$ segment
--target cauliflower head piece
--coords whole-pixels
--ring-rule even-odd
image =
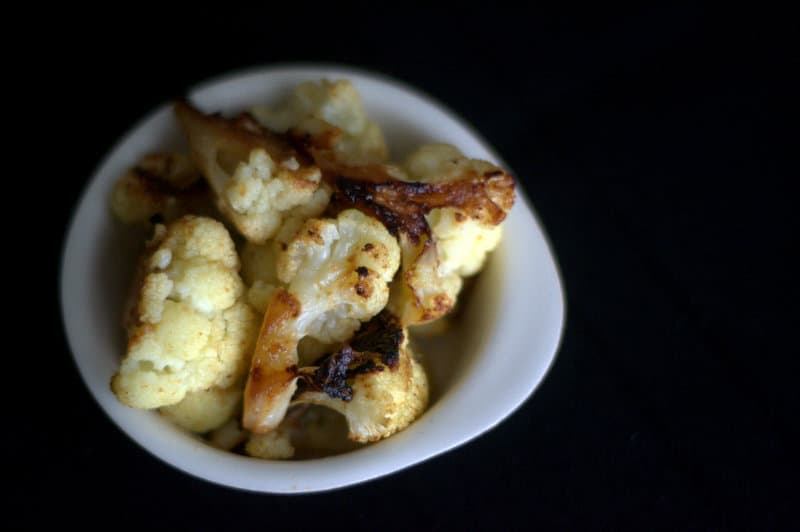
[[[145,224],[155,217],[168,222],[188,213],[210,212],[211,198],[206,185],[201,179],[201,175],[187,154],[174,152],[172,153],[153,153],[145,156],[117,180],[111,194],[111,209],[116,218],[126,224]]]
[[[382,224],[356,210],[340,212],[336,219],[311,219],[305,222],[277,258],[276,267],[278,280],[285,286],[273,290],[264,316],[252,362],[245,394],[243,426],[253,432],[263,433],[275,428],[284,416],[296,387],[299,341],[308,336],[324,343],[346,340],[364,322],[373,317],[386,305],[389,295],[388,285],[399,266],[400,252],[397,242]]]
[[[243,382],[228,388],[213,387],[209,389],[190,392],[178,403],[160,408],[160,412],[163,416],[179,426],[193,432],[204,433],[219,428],[234,416],[241,403],[243,388]]]
[[[242,276],[248,288],[247,295],[247,301],[255,309],[263,314],[268,304],[273,291],[284,284],[277,277],[276,263],[278,254],[287,247],[289,243],[307,220],[321,215],[327,206],[330,199],[331,189],[324,184],[317,189],[309,202],[296,207],[289,211],[275,237],[264,244],[258,244],[247,241],[242,250]]]
[[[131,407],[148,409],[177,404],[189,393],[216,387],[227,388],[239,380],[245,371],[258,327],[258,315],[241,299],[245,288],[238,274],[239,260],[229,234],[222,224],[212,219],[187,215],[167,226],[157,225],[154,236],[142,261],[141,285],[132,318],[128,320],[129,336],[127,350],[118,372],[113,377],[111,387],[121,402]]]
[[[363,321],[367,321],[384,307],[388,298],[388,284],[392,279],[399,265],[399,249],[395,240],[378,221],[356,210],[341,212],[336,219],[313,219],[306,222],[277,259],[277,273],[279,280],[288,285],[288,289],[301,303],[303,310],[296,323],[302,332],[322,342],[340,342],[350,337]]]
[[[360,95],[354,85],[349,80],[323,81],[319,83],[309,82],[303,83],[294,88],[287,101],[279,107],[255,107],[252,114],[265,126],[281,133],[286,132],[318,148],[334,150],[340,159],[353,164],[369,162],[382,162],[388,158],[388,151],[383,134],[378,124],[368,119]]]
[[[288,459],[293,457],[295,453],[295,449],[291,442],[291,432],[279,428],[263,434],[250,434],[245,445],[245,452],[249,455],[257,458],[274,460],[279,459]]]
[[[322,150],[311,150],[312,155],[334,190],[331,200],[331,210],[356,208],[378,219],[398,238],[402,251],[402,274],[393,284],[389,307],[407,325],[426,323],[439,318],[452,309],[463,284],[462,277],[476,273],[482,266],[488,252],[498,244],[501,234],[498,228],[512,207],[514,200],[514,180],[510,175],[490,163],[465,158],[452,146],[437,145],[424,148],[410,158],[407,173],[387,164],[346,165]]]
[[[428,400],[428,381],[424,370],[414,356],[408,345],[408,333],[400,326],[399,320],[385,311],[368,323],[346,344],[323,360],[319,367],[301,368],[302,385],[291,404],[309,403],[326,407],[345,415],[348,427],[348,439],[363,443],[375,441],[389,436],[406,427],[424,411]]]
[[[262,244],[276,234],[285,218],[289,216],[292,210],[315,199],[314,194],[320,185],[321,172],[284,139],[264,129],[246,114],[234,119],[226,119],[219,116],[204,114],[186,102],[178,102],[175,106],[176,116],[188,139],[195,162],[210,185],[217,199],[218,208],[247,240]]]
[[[446,199],[427,211],[424,216],[429,232],[415,241],[406,234],[400,237],[403,254],[403,270],[402,281],[394,284],[389,307],[411,325],[428,323],[441,317],[454,307],[463,284],[463,278],[476,274],[483,266],[489,253],[496,248],[502,237],[502,222],[514,203],[514,180],[499,168],[485,161],[467,158],[455,147],[444,144],[433,144],[421,147],[409,156],[404,165],[410,181],[430,186],[432,191],[457,190],[472,186],[482,194],[481,201],[467,201],[460,205],[457,199]]]

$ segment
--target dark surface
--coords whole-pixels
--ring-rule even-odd
[[[573,529],[769,529],[797,527],[797,369],[796,325],[797,263],[789,254],[797,242],[795,201],[789,186],[798,172],[785,163],[797,144],[797,130],[790,131],[789,105],[797,96],[797,60],[789,42],[797,33],[786,17],[686,9],[584,13],[581,21],[548,13],[492,15],[486,13],[398,14],[400,22],[336,22],[320,15],[304,21],[216,7],[189,33],[185,22],[150,16],[128,31],[111,24],[86,26],[86,45],[64,40],[57,59],[70,73],[59,85],[59,122],[81,125],[81,136],[70,141],[69,185],[59,199],[59,215],[65,222],[82,184],[117,138],[149,109],[200,81],[240,67],[297,60],[349,63],[395,76],[445,102],[479,130],[511,165],[548,231],[562,271],[568,298],[567,330],[554,368],[536,394],[510,418],[482,438],[417,467],[356,487],[319,495],[286,497],[245,493],[203,483],[158,462],[127,439],[101,413],[78,378],[63,338],[55,335],[53,384],[60,404],[47,431],[27,415],[22,424],[34,435],[19,443],[40,460],[11,501],[21,522],[36,524],[53,512],[67,521],[193,527],[280,529],[343,526],[351,529],[550,528]],[[60,319],[55,305],[49,311],[54,325]]]

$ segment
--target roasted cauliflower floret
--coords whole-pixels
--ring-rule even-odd
[[[496,245],[500,235],[496,227],[504,220],[514,201],[514,180],[509,174],[488,163],[459,157],[455,148],[439,146],[422,149],[422,155],[412,156],[409,165],[410,175],[387,165],[376,164],[355,166],[342,163],[323,150],[312,150],[312,154],[334,190],[331,200],[331,210],[356,208],[380,220],[398,237],[402,251],[402,273],[393,286],[389,307],[406,326],[429,322],[444,315],[453,308],[462,285],[462,276],[474,273],[483,263],[486,253]]]
[[[112,191],[111,200],[111,209],[116,218],[126,224],[142,224],[150,221],[154,216],[164,221],[171,221],[182,215],[192,212],[207,212],[211,203],[209,191],[201,180],[201,176],[188,155],[180,153],[154,153],[145,156],[138,163],[119,178]]]
[[[402,275],[392,284],[390,301],[387,308],[400,317],[404,324],[411,325],[427,323],[440,318],[454,308],[459,293],[463,285],[463,280],[457,273],[444,268],[440,256],[437,242],[426,235],[420,236],[417,241],[404,234],[399,237],[402,253]]]
[[[397,367],[354,376],[351,385],[353,391],[352,400],[346,401],[341,398],[336,398],[322,392],[307,391],[301,392],[295,402],[300,403],[309,403],[327,407],[337,411],[345,416],[349,427],[348,437],[353,441],[363,443],[376,441],[389,436],[407,427],[423,412],[427,404],[428,394],[427,378],[422,367],[414,358],[409,348],[405,346]]]
[[[330,198],[330,189],[323,185],[315,191],[313,197],[308,203],[298,206],[288,212],[278,233],[274,238],[264,244],[257,244],[247,241],[242,250],[242,276],[248,288],[247,295],[247,300],[250,305],[261,313],[265,312],[273,291],[282,284],[277,275],[276,266],[277,256],[295,236],[307,219],[320,216],[327,206]]]
[[[314,193],[311,199],[302,205],[297,206],[288,212],[279,230],[275,236],[274,243],[279,249],[283,249],[295,236],[302,226],[308,219],[318,217],[322,215],[329,203],[331,196],[331,190],[324,182]]]
[[[243,385],[239,384],[224,389],[216,387],[205,390],[200,390],[188,393],[181,402],[159,409],[162,415],[179,426],[196,433],[205,433],[220,427],[233,417],[242,400]]]
[[[482,267],[487,255],[498,245],[502,235],[501,225],[496,225],[474,217],[458,207],[443,207],[432,210],[425,216],[436,241],[442,271],[446,273],[456,273],[463,277],[470,276],[478,272]],[[466,158],[457,148],[446,144],[432,144],[421,147],[409,156],[405,165],[412,180],[427,183],[443,183],[457,180],[462,176],[471,172],[480,175],[487,175],[500,169],[484,161]],[[505,194],[497,193],[492,199],[507,213],[513,205],[513,192],[510,198]]]
[[[349,440],[347,422],[341,414],[329,408],[307,404],[302,404],[291,407],[277,428],[265,434],[251,434],[245,446],[245,452],[252,456],[265,459],[304,459],[336,455],[359,448],[361,444]]]
[[[322,342],[342,341],[350,337],[363,321],[367,321],[385,306],[389,295],[388,285],[399,265],[399,248],[396,241],[381,223],[355,210],[343,211],[336,219],[312,219],[307,221],[277,258],[277,277],[287,287],[274,290],[264,316],[253,359],[245,396],[243,426],[253,432],[262,433],[276,427],[283,417],[296,386],[296,375],[291,373],[298,363],[297,346],[301,339],[310,336]]]
[[[318,148],[333,149],[342,160],[350,163],[377,162],[385,161],[388,156],[388,151],[380,126],[368,119],[358,91],[350,81],[340,80],[332,82],[324,80],[320,83],[307,82],[297,86],[283,105],[275,108],[259,107],[253,109],[253,116],[268,128],[282,133],[288,131],[293,135],[306,140]]]
[[[240,162],[236,168],[231,179],[224,185],[224,201],[244,220],[243,225],[249,234],[262,235],[253,239],[257,241],[273,236],[280,227],[284,213],[311,200],[314,192],[319,184],[319,173],[313,173],[302,179],[297,179],[290,168],[277,168],[271,157],[262,149],[251,150],[248,162]]]
[[[224,424],[208,433],[208,440],[211,445],[219,449],[230,451],[246,441],[250,434],[242,428],[238,419],[234,417],[229,419]]]
[[[400,239],[403,251],[403,281],[394,284],[389,307],[408,324],[427,323],[444,315],[454,306],[463,283],[463,277],[474,275],[482,268],[488,254],[499,244],[502,234],[501,222],[514,204],[514,180],[499,168],[485,161],[467,158],[455,147],[444,144],[434,144],[421,147],[409,156],[404,165],[412,182],[429,185],[433,196],[444,191],[472,186],[481,192],[471,201],[462,202],[456,195],[439,202],[424,215],[430,233],[416,240],[402,234]]]
[[[112,390],[123,403],[131,407],[148,409],[177,404],[189,393],[214,387],[226,388],[236,383],[246,369],[258,325],[258,317],[242,299],[244,287],[238,274],[239,260],[230,236],[222,224],[211,219],[186,215],[166,227],[157,224],[154,239],[149,243],[139,295],[133,318],[128,321],[129,331],[128,347],[118,372],[112,379]]]
[[[288,285],[288,289],[301,303],[303,310],[297,321],[299,328],[307,335],[323,342],[343,341],[353,334],[362,321],[367,321],[385,306],[388,296],[388,284],[399,266],[399,249],[395,240],[379,222],[355,210],[341,212],[336,219],[313,219],[306,222],[277,259],[277,273],[279,280]]]
[[[189,141],[194,159],[216,196],[218,208],[250,242],[263,243],[276,234],[284,219],[293,209],[313,200],[315,191],[319,188],[321,176],[319,169],[306,161],[287,141],[263,129],[247,114],[234,119],[225,119],[219,116],[205,115],[184,101],[175,105],[176,115]]]
[[[245,452],[249,455],[257,458],[268,459],[288,459],[294,457],[295,449],[291,442],[290,431],[279,428],[263,434],[251,434],[248,439],[245,446]]]
[[[300,370],[303,380],[299,392],[293,400],[293,404],[310,403],[330,408],[339,412],[345,416],[349,430],[348,436],[351,440],[364,443],[385,438],[406,427],[420,415],[427,405],[428,397],[428,384],[426,375],[422,367],[415,359],[408,345],[407,332],[401,328],[397,319],[384,311],[362,328],[350,342],[331,355],[318,368],[304,368]]]

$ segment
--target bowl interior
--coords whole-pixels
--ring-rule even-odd
[[[120,321],[121,309],[136,258],[146,237],[112,220],[107,200],[115,179],[147,152],[185,147],[167,104],[140,122],[121,140],[95,173],[77,208],[65,247],[61,286],[62,308],[67,334],[79,371],[100,406],[123,431],[151,453],[179,469],[214,482],[246,489],[273,492],[320,491],[359,482],[395,471],[455,447],[492,427],[521,404],[541,380],[555,355],[563,322],[563,298],[557,270],[543,234],[522,194],[505,225],[504,239],[477,280],[457,328],[442,337],[424,342],[423,360],[431,381],[431,404],[427,412],[409,428],[388,439],[344,455],[299,462],[266,462],[215,450],[196,437],[178,429],[154,412],[135,411],[118,403],[108,385],[124,350],[124,334]],[[459,147],[467,155],[503,164],[476,133],[440,105],[397,82],[353,70],[325,67],[279,67],[249,72],[201,85],[190,96],[203,110],[239,111],[254,104],[279,101],[297,83],[308,80],[349,78],[357,85],[370,116],[382,125],[394,159],[400,159],[416,146],[429,142],[447,142]]]

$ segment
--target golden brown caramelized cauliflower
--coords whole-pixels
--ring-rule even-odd
[[[128,224],[138,224],[147,222],[156,217],[163,221],[171,221],[185,214],[209,211],[210,194],[197,169],[187,154],[177,153],[154,153],[145,156],[136,165],[121,176],[115,184],[111,197],[111,208],[114,215],[122,222]]]
[[[160,408],[161,414],[177,425],[193,432],[205,433],[221,426],[234,416],[241,403],[243,388],[242,383],[224,389],[218,387],[190,392],[178,403]]]
[[[385,438],[406,427],[419,416],[427,405],[428,395],[428,382],[423,368],[416,360],[408,345],[408,335],[394,316],[385,311],[366,324],[349,342],[327,357],[316,367],[308,367],[300,369],[301,385],[291,404],[309,403],[327,407],[339,412],[345,416],[349,430],[348,436],[351,440],[364,443]]]
[[[324,178],[334,190],[329,210],[357,208],[381,221],[398,238],[402,251],[401,277],[393,285],[389,307],[401,320],[404,325],[426,323],[441,317],[453,308],[462,285],[462,276],[474,274],[482,265],[486,255],[497,243],[500,235],[497,228],[514,203],[514,182],[511,176],[490,163],[466,158],[450,147],[425,148],[410,158],[411,177],[393,166],[375,164],[354,166],[342,163],[335,155],[323,150],[312,149],[311,154],[323,172]]]
[[[324,79],[321,83],[307,82],[296,86],[287,101],[280,107],[273,108],[260,106],[253,109],[253,113],[257,120],[270,129],[282,133],[286,132],[319,148],[331,149],[335,151],[341,160],[353,164],[372,162],[384,162],[388,157],[388,151],[383,134],[378,124],[369,120],[357,90],[351,82],[346,80],[329,81]]]
[[[312,201],[320,183],[320,170],[312,165],[284,139],[264,129],[246,114],[234,119],[226,119],[216,115],[206,115],[184,101],[175,104],[176,115],[189,141],[195,162],[210,185],[217,199],[217,206],[247,240],[262,244],[276,234],[285,218],[296,208]]]
[[[496,248],[502,236],[502,226],[493,224],[480,217],[470,216],[467,210],[456,207],[433,208],[426,216],[436,242],[439,256],[443,270],[447,272],[454,272],[463,277],[474,275],[481,269],[489,252]],[[486,175],[495,172],[498,168],[484,161],[466,158],[457,148],[446,144],[431,144],[420,147],[407,158],[405,165],[411,180],[426,183],[444,183],[457,180],[466,174],[472,172],[479,175]],[[497,205],[506,213],[512,208],[514,199],[513,190],[500,189],[495,190],[491,187],[486,187],[491,199]]]
[[[432,334],[448,326],[437,320],[454,308],[465,278],[477,273],[501,238],[501,224],[515,202],[514,180],[507,172],[487,162],[468,158],[452,145],[433,144],[420,147],[400,166],[387,163],[388,150],[380,127],[369,119],[354,84],[341,80],[300,84],[280,107],[260,107],[232,118],[203,113],[184,100],[175,104],[175,115],[190,144],[191,156],[175,153],[147,155],[115,184],[111,200],[113,213],[125,223],[155,223],[155,233],[139,263],[125,323],[128,333],[128,349],[110,386],[121,402],[134,408],[159,409],[163,416],[187,430],[205,434],[213,446],[266,459],[305,458],[335,454],[390,436],[416,420],[428,405],[429,387],[425,372],[408,345],[408,326],[420,325]],[[228,231],[220,222],[196,214],[221,217],[240,236],[241,260]]]
[[[357,449],[363,445],[348,439],[348,429],[346,419],[333,409],[307,404],[292,406],[278,428],[265,434],[250,434],[244,451],[251,456],[266,459],[283,459],[287,458],[304,459],[331,456]]]
[[[246,369],[258,325],[258,316],[242,299],[244,287],[238,274],[239,262],[233,242],[224,226],[215,220],[187,215],[167,226],[158,225],[143,262],[143,274],[134,314],[128,323],[129,331],[128,347],[118,372],[112,379],[112,390],[122,402],[131,407],[150,409],[178,403],[189,393],[216,387],[226,388],[236,383]]]
[[[324,356],[313,365],[294,370],[299,379],[297,389],[291,400],[292,408],[275,429],[251,436],[246,447],[248,454],[265,458],[284,458],[293,456],[293,441],[300,441],[302,447],[321,448],[326,446],[320,441],[327,434],[332,440],[327,447],[341,446],[340,438],[335,438],[338,427],[335,420],[318,413],[310,418],[317,420],[309,436],[309,416],[298,406],[311,404],[327,408],[343,415],[347,426],[347,438],[353,442],[366,443],[385,438],[405,428],[423,412],[427,404],[429,394],[427,376],[408,346],[408,333],[394,316],[384,311],[362,326],[353,337]]]
[[[350,337],[363,321],[369,320],[385,306],[389,296],[388,285],[398,268],[400,252],[396,241],[381,223],[355,210],[340,212],[336,219],[312,219],[307,221],[277,257],[277,277],[287,287],[274,289],[264,316],[245,393],[243,426],[253,432],[262,433],[276,427],[283,417],[296,387],[296,377],[292,369],[298,365],[297,346],[301,339],[310,336],[322,342],[342,341]]]
[[[434,246],[423,237],[421,244],[401,234],[403,254],[403,282],[394,286],[389,306],[409,324],[424,323],[440,317],[453,307],[463,284],[463,277],[474,275],[482,268],[488,254],[499,244],[502,234],[501,223],[514,204],[513,180],[499,168],[485,161],[467,158],[455,147],[444,144],[434,144],[421,147],[409,156],[405,164],[410,180],[445,189],[461,182],[479,186],[483,195],[483,204],[467,201],[462,205],[458,205],[463,188],[452,195],[452,200],[443,202],[428,211],[425,215]]]

